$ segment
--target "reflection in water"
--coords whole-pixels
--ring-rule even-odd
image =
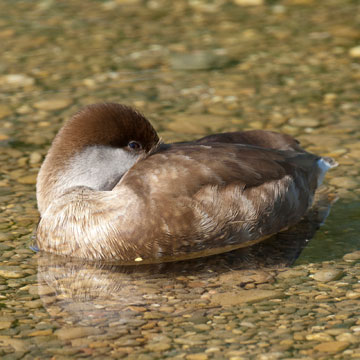
[[[131,310],[140,308],[144,311],[173,305],[180,301],[182,306],[171,315],[179,315],[186,307],[184,296],[194,309],[194,302],[203,308],[210,307],[209,290],[228,286],[224,282],[224,273],[239,274],[237,286],[242,286],[250,282],[260,283],[270,280],[266,274],[277,269],[291,265],[295,261],[326,217],[335,198],[323,191],[305,218],[297,225],[259,244],[220,255],[186,261],[151,265],[119,266],[100,263],[93,263],[40,253],[38,260],[39,293],[49,313],[58,318],[66,319],[67,323],[86,325],[108,326],[114,324],[123,325],[134,320],[135,313]],[[256,274],[256,269],[260,269],[260,276]]]

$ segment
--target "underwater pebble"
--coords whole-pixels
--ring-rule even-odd
[[[245,290],[237,293],[233,292],[218,293],[211,296],[211,303],[218,304],[222,306],[232,306],[245,303],[254,303],[260,301],[281,297],[281,295],[278,291],[268,290],[261,290],[255,289],[257,290]]]
[[[2,119],[12,114],[12,110],[7,105],[1,104],[0,105],[0,119]]]
[[[168,343],[157,342],[155,343],[149,343],[145,346],[146,348],[147,349],[151,351],[160,352],[165,351],[171,348],[170,344]]]
[[[102,333],[103,332],[101,329],[92,327],[73,327],[71,328],[62,328],[56,331],[55,334],[59,339],[64,340],[70,340],[78,338],[86,337],[92,335],[97,335]]]
[[[0,78],[0,84],[5,84],[16,87],[23,87],[32,85],[36,82],[35,81],[34,79],[26,75],[22,74],[9,74]]]
[[[351,48],[349,51],[349,55],[354,58],[360,58],[360,46],[358,46]]]
[[[72,104],[72,100],[71,99],[61,98],[55,98],[53,99],[43,100],[36,102],[33,106],[39,110],[52,111],[64,109]]]
[[[334,185],[341,188],[351,189],[359,187],[359,182],[354,180],[354,179],[346,177],[337,177],[330,179],[329,182],[332,185]]]
[[[344,255],[343,258],[345,261],[352,262],[358,260],[360,260],[360,251],[354,251],[356,252],[349,253]]]
[[[30,164],[37,164],[41,162],[42,160],[42,155],[40,153],[36,152],[32,152],[30,155],[30,156],[29,160]]]
[[[320,124],[319,120],[312,118],[293,118],[289,120],[289,124],[298,127],[310,127],[310,128],[319,126]]]
[[[12,240],[13,239],[13,235],[12,235],[8,233],[1,233],[0,231],[0,240],[1,242],[4,241]]]
[[[25,276],[24,272],[17,266],[0,266],[0,276],[4,278],[11,279],[21,278]]]
[[[314,348],[316,351],[323,352],[331,354],[334,354],[342,351],[346,349],[350,344],[349,342],[343,341],[332,341],[330,342],[325,342],[315,346]]]
[[[36,184],[37,174],[31,174],[33,175],[28,175],[21,177],[17,178],[17,181],[21,184],[27,184],[31,185]]]
[[[340,279],[342,277],[344,273],[342,270],[334,269],[325,269],[318,271],[313,275],[313,279],[317,281],[324,282],[332,281]]]
[[[210,69],[221,68],[227,66],[231,60],[228,56],[225,51],[199,51],[201,50],[190,53],[178,53],[170,55],[170,63],[171,67],[175,70],[206,70]]]
[[[259,6],[264,4],[264,0],[233,0],[233,1],[236,5],[243,6]]]
[[[208,358],[208,356],[206,354],[202,353],[194,353],[196,354],[192,354],[186,355],[186,360],[207,360]]]

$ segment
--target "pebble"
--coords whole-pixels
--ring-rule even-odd
[[[0,119],[2,119],[12,114],[12,110],[8,106],[4,104],[0,104]]]
[[[47,111],[54,111],[63,109],[68,107],[72,104],[73,100],[66,98],[54,98],[52,99],[43,100],[36,102],[35,102],[33,106],[37,109]]]
[[[246,283],[253,282],[259,284],[269,282],[273,280],[274,276],[271,272],[267,272],[262,270],[246,270],[244,271],[233,271],[219,276],[219,282],[228,285],[240,285]]]
[[[360,292],[354,291],[349,290],[349,291],[346,292],[345,296],[350,299],[360,299]]]
[[[100,328],[92,327],[76,327],[66,328],[67,327],[59,329],[55,333],[55,334],[59,339],[64,340],[71,340],[79,338],[86,337],[92,335],[97,335],[103,333],[103,332]]]
[[[170,55],[170,63],[171,67],[175,70],[207,70],[221,68],[226,67],[231,61],[226,52],[221,50],[205,51],[197,51],[190,53],[178,53]]]
[[[353,58],[360,58],[360,46],[354,46],[356,47],[352,47],[349,51],[349,55]]]
[[[23,278],[25,275],[23,271],[17,266],[0,266],[0,276],[4,278],[9,279]]]
[[[360,260],[360,251],[355,251],[351,253],[349,253],[344,255],[343,259],[348,262],[353,262],[359,260]]]
[[[16,350],[14,351],[20,351],[22,352],[27,350],[30,344],[29,345],[26,341],[18,339],[14,339],[9,336],[4,335],[0,335],[0,345],[5,346],[10,346]]]
[[[35,83],[35,79],[31,77],[24,74],[9,74],[2,77],[0,77],[0,85],[3,84],[9,85],[15,87],[24,87],[33,85]]]
[[[293,269],[289,269],[285,271],[281,271],[277,276],[278,279],[284,279],[299,278],[304,277],[308,275],[308,271],[306,270],[299,270]]]
[[[309,127],[311,128],[316,127],[320,125],[320,123],[318,119],[301,117],[299,118],[293,118],[289,120],[289,124],[298,127]]]
[[[12,240],[13,239],[13,235],[12,235],[8,233],[4,233],[0,232],[0,242]]]
[[[233,0],[233,1],[236,5],[243,6],[259,6],[264,4],[264,0]]]
[[[335,354],[341,352],[347,348],[348,346],[349,348],[350,343],[345,341],[329,341],[331,342],[326,342],[316,345],[314,348],[316,351],[323,352],[331,354]]]
[[[196,353],[192,354],[186,355],[186,360],[206,360],[208,359],[208,355],[203,353]]]
[[[30,155],[29,162],[31,164],[37,164],[41,162],[42,160],[42,155],[40,153],[36,152],[32,152]]]
[[[246,303],[252,303],[281,297],[282,295],[278,291],[270,290],[263,290],[256,289],[252,290],[246,290],[237,292],[233,292],[217,293],[212,295],[210,299],[212,303],[217,304],[223,306],[234,306]]]
[[[149,343],[144,347],[150,351],[160,352],[165,351],[171,348],[171,345],[168,343],[157,342],[153,343]]]
[[[329,334],[322,332],[323,333],[318,333],[310,334],[306,335],[306,339],[310,341],[314,341],[312,340],[324,342],[327,341],[331,341],[334,339]]]
[[[225,123],[224,119],[218,116],[210,115],[191,115],[177,114],[172,116],[173,121],[167,125],[170,130],[180,133],[189,134],[205,134],[210,131],[212,132],[218,131]]]
[[[53,333],[52,329],[48,329],[44,330],[39,330],[29,333],[28,336],[32,337],[43,336],[47,336],[52,334]]]
[[[24,306],[25,306],[31,309],[41,308],[43,305],[42,301],[40,300],[34,300],[32,301],[28,301],[24,302]]]
[[[340,188],[353,189],[358,187],[359,186],[359,182],[351,178],[347,177],[337,177],[330,179],[329,182],[332,185],[336,186]]]
[[[0,330],[8,329],[13,325],[13,321],[4,321],[0,319]]]
[[[322,282],[327,282],[337,280],[341,278],[344,274],[345,273],[341,270],[335,269],[322,269],[324,270],[320,270],[314,273],[313,278],[314,280]]]
[[[17,181],[21,184],[26,184],[31,185],[36,184],[37,176],[37,174],[30,174],[32,175],[28,175],[17,178]]]

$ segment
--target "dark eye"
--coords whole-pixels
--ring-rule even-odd
[[[128,144],[128,146],[129,148],[134,150],[138,150],[142,148],[141,144],[136,141],[130,141]]]

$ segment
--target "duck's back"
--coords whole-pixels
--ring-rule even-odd
[[[319,171],[317,163],[319,157],[305,152],[271,150],[248,145],[201,140],[195,143],[166,145],[157,152],[135,165],[124,177],[114,190],[127,188],[131,193],[136,194],[142,206],[134,206],[134,213],[130,207],[128,215],[129,227],[131,226],[131,218],[137,216],[140,208],[144,215],[137,219],[137,226],[133,227],[131,242],[136,243],[138,257],[145,261],[158,258],[169,259],[201,256],[247,245],[259,241],[292,225],[299,221],[311,203],[316,188]]]

